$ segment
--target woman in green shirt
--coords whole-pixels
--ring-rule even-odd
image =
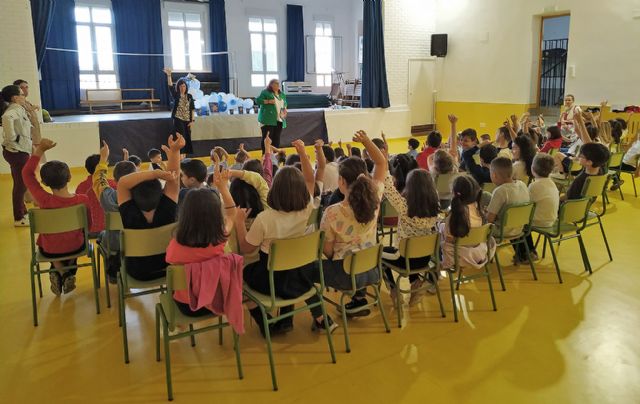
[[[261,144],[263,155],[265,151],[264,146],[264,140],[268,133],[272,141],[273,146],[280,147],[280,137],[282,129],[286,127],[287,106],[286,95],[280,91],[280,85],[278,79],[272,79],[269,83],[266,89],[262,90],[259,96],[257,97],[256,102],[260,107],[258,114],[258,120],[261,125],[262,139]]]

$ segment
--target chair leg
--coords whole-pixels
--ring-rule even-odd
[[[584,266],[585,267],[585,271],[588,271],[591,276],[592,272],[592,271],[584,243],[580,232],[578,232],[578,240],[580,247],[580,249]]]
[[[632,181],[634,191],[634,195],[637,199],[638,196],[636,186],[635,174],[633,172],[631,175]]]
[[[126,310],[124,292],[124,288],[120,274],[118,274],[119,303],[120,311],[120,319],[122,330],[123,343],[124,355],[124,360],[127,365],[129,363],[128,340],[127,336],[126,315]],[[165,336],[166,339],[166,333]]]
[[[194,334],[191,334],[190,337],[191,342],[191,346],[194,347],[196,346],[195,336]],[[189,331],[192,333],[193,333],[194,329],[193,328],[193,324],[189,324]]]
[[[611,261],[613,260],[610,248],[604,229],[602,222],[600,217],[598,217],[598,221],[602,236],[608,253],[609,259]]]
[[[493,311],[497,311],[497,308],[492,284],[491,277],[488,265],[488,262],[485,266],[485,269],[491,298],[493,309]]]
[[[232,334],[233,332],[234,345],[234,349],[236,357],[236,361],[238,374],[239,379],[243,379],[243,372],[240,354],[239,339],[239,335],[233,329]]]
[[[550,251],[553,259],[556,271],[559,281],[560,284],[564,283],[563,282],[556,254],[551,240],[545,235],[545,246],[547,242],[548,239],[549,249]]]
[[[344,304],[344,300],[345,294],[343,293],[341,294],[340,303],[340,309],[343,322],[344,330],[345,346],[345,350],[348,354],[349,353],[351,352],[350,345],[348,327],[348,321],[346,313],[346,309]]]
[[[34,326],[38,326],[37,307],[36,297],[35,280],[35,275],[33,270],[34,266],[32,264],[30,267],[31,290],[32,304],[33,316],[33,320]]]
[[[402,324],[403,311],[402,302],[403,299],[401,294],[399,285],[402,278],[401,276],[398,276],[396,282],[395,281],[396,287],[396,298],[395,296],[396,302],[396,306],[398,322],[398,328],[401,328]]]
[[[160,361],[161,359],[160,348],[160,329],[161,325],[160,320],[160,307],[157,303],[155,309],[155,331],[156,353],[156,361]]]
[[[331,334],[329,330],[328,316],[326,310],[324,303],[323,297],[318,291],[318,297],[320,300],[320,305],[322,312],[326,333],[328,343],[332,360],[332,363],[336,363],[336,357]],[[344,309],[343,312],[344,314]]]
[[[538,280],[537,275],[531,256],[530,250],[528,246],[527,241],[524,241],[525,250],[527,255],[528,260],[533,277],[533,279],[537,281]]]
[[[275,366],[273,356],[271,338],[268,321],[267,320],[267,314],[265,311],[263,306],[259,306],[260,308],[263,319],[263,324],[265,332],[265,337],[267,344],[268,355],[270,366],[272,381],[273,390],[277,392],[278,388],[276,377]]]
[[[382,303],[380,289],[380,285],[375,285],[373,286],[376,297],[376,302],[381,313],[386,333],[390,333],[390,329],[384,308]]]
[[[105,297],[107,305],[107,308],[111,308],[110,291],[109,280],[107,271],[105,266],[104,276],[105,292]]]
[[[43,296],[42,284],[41,280],[40,265],[39,263],[36,263],[36,272],[38,283],[38,285],[39,295],[41,299]]]
[[[458,322],[457,306],[456,305],[455,291],[453,279],[453,273],[449,272],[448,271],[448,276],[450,284],[453,311],[454,317],[454,322]]]
[[[436,293],[439,304],[442,318],[446,317],[442,300],[441,295],[440,289],[438,283],[438,277],[439,275],[436,271],[435,276],[435,283]]]
[[[95,259],[95,255],[92,253],[90,257],[91,263],[92,273],[94,285],[94,295],[96,306],[96,314],[100,314],[99,291],[100,286],[99,285],[99,276],[97,272]]]
[[[223,331],[222,322],[222,318],[220,315],[218,318],[218,324],[219,326],[218,331],[218,335],[219,345],[222,345],[223,343]]]
[[[619,186],[618,189],[620,195],[622,200],[624,201],[624,196],[622,190],[622,186]],[[620,179],[621,177],[619,176],[618,178]]]
[[[506,292],[506,288],[504,280],[501,266],[499,260],[499,255],[497,250],[496,248],[495,256],[494,256],[497,269],[501,286],[502,290]]]
[[[173,401],[173,397],[172,380],[171,371],[169,335],[168,328],[167,324],[163,322],[163,336],[165,359],[166,376],[167,390],[167,396],[169,401]]]

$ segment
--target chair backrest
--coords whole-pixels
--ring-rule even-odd
[[[588,216],[589,208],[591,204],[591,199],[587,198],[583,198],[579,199],[568,200],[562,203],[559,210],[559,215],[558,219],[560,224],[576,224],[581,222],[585,223]]]
[[[493,192],[497,186],[494,183],[490,182],[486,182],[482,184],[482,189],[484,192],[493,193]]]
[[[572,172],[579,171],[583,169],[583,167],[579,162],[579,160],[575,159],[576,160],[572,159],[571,162],[570,167],[570,171],[569,175]]]
[[[377,245],[358,251],[345,257],[343,261],[343,270],[354,277],[358,274],[364,273],[376,268],[380,265],[382,252],[382,244],[377,244]]]
[[[70,207],[53,209],[40,209],[38,208],[29,210],[30,227],[33,233],[46,234],[51,234],[67,232],[76,230],[87,229],[88,226],[87,211],[85,204],[79,204]]]
[[[319,228],[320,221],[321,215],[321,211],[319,207],[313,209],[309,217],[307,224],[307,226],[314,226],[314,230]]]
[[[559,151],[559,149],[557,148],[554,148],[550,149],[548,154],[552,156],[558,153]]]
[[[380,213],[380,219],[389,218],[393,218],[398,217],[398,213],[394,207],[392,205],[387,199],[383,199],[381,206]]]
[[[172,223],[167,225],[150,229],[123,229],[121,237],[121,250],[124,257],[144,257],[162,254],[166,252],[167,247],[173,235],[177,223]]]
[[[324,235],[322,231],[317,231],[300,237],[285,239],[273,240],[270,247],[268,265],[269,271],[283,271],[295,269],[312,263],[321,260]]]
[[[173,291],[186,290],[188,286],[186,278],[185,267],[184,265],[171,265],[167,267],[167,272],[166,276],[167,282],[167,292],[171,294]]]
[[[616,169],[620,169],[619,168],[622,163],[624,154],[619,152],[615,152],[610,155],[609,161],[607,167],[615,167]]]
[[[487,241],[491,231],[492,225],[491,223],[487,223],[480,227],[475,228],[471,228],[468,235],[464,237],[460,238],[456,238],[455,242],[457,246],[474,246],[482,243]]]
[[[119,212],[105,212],[105,230],[112,231],[118,231],[124,229],[121,217]]]
[[[436,178],[436,189],[439,195],[450,193],[451,184],[455,177],[455,173],[449,173],[447,174],[439,174]],[[442,197],[439,198],[442,199]]]
[[[530,225],[533,218],[535,207],[535,202],[526,202],[528,203],[513,204],[509,204],[504,207],[501,214],[499,231],[501,239],[503,234],[503,230],[508,228],[509,229],[521,228],[526,225]]]
[[[596,198],[602,195],[606,188],[609,177],[606,175],[593,176],[589,175],[586,180],[582,190],[582,197],[591,198]]]
[[[426,235],[407,238],[400,241],[399,249],[401,256],[408,259],[425,257],[430,256],[437,256],[439,252],[439,242],[440,236],[438,232]]]

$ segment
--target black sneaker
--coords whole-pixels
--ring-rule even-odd
[[[51,285],[50,287],[52,292],[57,296],[61,296],[63,288],[62,287],[62,278],[59,272],[58,272],[54,270],[50,272],[49,273],[49,274]]]
[[[71,272],[66,272],[66,273],[62,275],[62,285],[64,293],[67,294],[75,290],[76,286],[76,279],[75,275]]]
[[[619,189],[621,185],[623,185],[624,182],[625,181],[620,179],[615,182],[614,183],[610,188],[611,191],[614,191]]]
[[[272,326],[272,331],[271,331],[273,335],[278,335],[287,333],[292,331],[293,329],[293,318],[289,317],[278,321]]]
[[[347,312],[347,317],[364,317],[370,315],[371,311],[367,308],[359,311],[353,312],[349,312],[352,310],[357,309],[368,304],[367,298],[363,299],[352,299],[350,303],[345,304],[345,308]]]
[[[311,330],[314,331],[321,332],[325,332],[325,325],[324,320],[322,320],[318,321],[314,319],[312,323]],[[327,315],[327,321],[329,325],[329,333],[332,333],[339,327],[338,324],[333,321],[331,317]]]
[[[265,338],[266,337],[262,315],[260,310],[257,306],[256,308],[249,310],[249,312],[251,316],[256,323],[263,338]],[[269,324],[269,329],[270,335],[272,334],[273,326],[272,324]],[[271,314],[267,313],[267,318],[271,319]]]

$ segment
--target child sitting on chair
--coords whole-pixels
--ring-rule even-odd
[[[525,203],[530,201],[529,191],[526,185],[521,181],[512,179],[513,173],[513,166],[511,161],[505,157],[498,157],[492,161],[490,170],[492,182],[497,186],[493,192],[490,202],[487,209],[487,221],[496,225],[494,232],[500,227],[500,217],[505,207],[510,204],[514,204]],[[507,238],[516,236],[522,232],[522,228],[504,228],[503,237]],[[528,262],[528,257],[519,254],[519,249],[515,246],[516,254],[514,258],[514,263],[524,262]]]
[[[96,154],[88,156],[85,162],[85,167],[88,173],[88,177],[76,187],[76,193],[85,195],[89,198],[90,208],[90,213],[92,224],[90,230],[90,237],[97,237],[99,233],[103,231],[105,226],[104,212],[96,194],[92,188],[93,179],[93,175],[100,160],[100,155]],[[113,180],[108,180],[108,186],[114,188],[115,188],[116,184]]]
[[[51,188],[52,193],[46,192],[36,178],[35,171],[43,154],[48,150],[56,146],[54,142],[44,137],[22,170],[23,181],[41,209],[50,209],[61,208],[84,204],[89,214],[89,198],[85,195],[72,194],[68,189],[68,184],[71,176],[68,164],[58,161],[50,161],[41,166],[40,173],[43,184]],[[82,229],[69,232],[50,234],[40,234],[37,241],[41,254],[52,259],[52,268],[56,270],[49,272],[51,287],[51,291],[59,297],[63,292],[66,294],[74,290],[76,286],[76,280],[75,276],[77,269],[62,269],[76,264],[76,259],[56,262],[55,258],[72,255],[82,252],[85,246],[85,239]],[[89,228],[91,225],[91,216],[88,215]]]
[[[178,205],[180,205],[188,192],[192,189],[209,188],[206,182],[207,176],[207,168],[204,162],[200,160],[186,158],[180,164],[180,181],[185,187],[179,190]]]
[[[538,153],[532,162],[532,171],[535,181],[529,185],[529,190],[531,201],[536,203],[532,225],[538,227],[549,227],[554,225],[557,219],[560,198],[558,189],[553,180],[549,178],[555,164],[552,156],[545,153]],[[532,239],[531,234],[527,238],[527,242],[533,259],[537,261],[538,257]],[[524,245],[518,245],[522,250],[519,255],[524,257]]]
[[[162,155],[160,150],[154,148],[150,150],[149,150],[147,154],[150,161],[150,169],[155,170],[166,170],[166,165],[162,160]]]

